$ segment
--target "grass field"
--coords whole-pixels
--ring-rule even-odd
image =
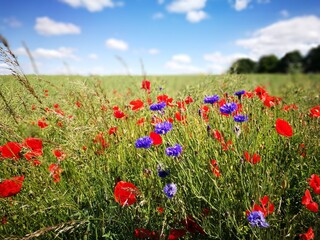
[[[38,76],[28,76],[29,82],[20,82],[11,76],[0,76],[0,169],[0,239],[206,239],[313,239],[320,239],[320,218],[318,207],[320,200],[320,75],[199,75],[194,76],[149,76],[150,90],[142,76]],[[211,104],[207,96],[219,95],[219,101]],[[166,102],[164,109],[153,111],[149,108],[161,108],[156,104]],[[238,98],[234,93],[245,89],[245,94]],[[234,119],[239,115],[243,116],[244,123]],[[182,148],[182,152],[177,148],[169,149],[178,143]],[[167,122],[165,128],[161,122]]]

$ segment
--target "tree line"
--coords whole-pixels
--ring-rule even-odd
[[[280,59],[274,54],[262,56],[257,62],[252,60],[249,58],[241,58],[234,62],[228,71],[230,73],[235,73],[239,74],[248,73],[296,73],[300,72],[307,73],[320,73],[320,46],[310,49],[308,53],[303,57],[299,50],[292,51],[287,53]]]

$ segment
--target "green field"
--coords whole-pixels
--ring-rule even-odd
[[[143,76],[27,76],[28,81],[16,79],[11,76],[0,76],[0,169],[0,239],[138,239],[178,239],[180,233],[181,239],[298,239],[312,227],[316,239],[320,238],[320,215],[315,206],[320,203],[320,181],[310,184],[311,175],[320,176],[320,113],[311,109],[320,105],[320,75],[218,75],[146,76],[151,84],[150,93],[142,88]],[[155,131],[157,122],[172,122],[172,130],[162,135],[162,143],[145,149],[136,147],[137,140]],[[249,120],[241,123],[234,120],[235,111],[227,116],[220,113],[223,103],[238,103],[236,114],[247,116]],[[134,184],[136,190],[121,189],[130,192],[130,197],[123,203],[115,193],[115,187],[121,181]],[[5,181],[17,176],[23,176],[22,188],[4,197]],[[248,215],[258,209],[258,204],[269,227],[250,226]],[[176,144],[182,145],[182,152],[178,157],[167,156],[166,149]],[[163,188],[169,183],[174,183],[178,189],[175,195],[169,199]],[[293,132],[291,137],[286,128],[282,134],[276,125],[278,118],[289,124]],[[150,103],[163,102],[165,98],[167,102],[163,111],[150,111]],[[204,97],[218,95],[221,102],[212,104],[204,104]],[[27,143],[30,138],[39,140],[43,145],[36,149]],[[158,176],[158,165],[171,172],[164,178]],[[133,100],[140,99],[144,107],[132,111]],[[302,200],[307,188],[313,197],[303,204]],[[233,93],[244,89],[247,93],[239,99]],[[264,88],[267,93],[259,98],[257,86]],[[114,134],[109,130],[114,127],[118,128]],[[12,142],[18,150],[8,147]],[[185,101],[190,96],[194,102]],[[177,114],[186,120],[177,119]],[[145,123],[137,124],[143,118]],[[216,160],[216,165],[212,165],[212,160]]]

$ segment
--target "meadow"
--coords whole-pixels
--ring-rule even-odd
[[[318,208],[320,194],[320,75],[271,75],[202,75],[170,76],[29,76],[21,82],[21,77],[0,76],[0,233],[1,239],[237,239],[320,239],[320,217]]]

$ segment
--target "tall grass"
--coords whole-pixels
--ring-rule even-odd
[[[185,239],[294,239],[312,227],[316,237],[320,236],[320,214],[311,212],[300,203],[307,187],[312,192],[308,184],[311,174],[320,174],[320,149],[319,118],[310,118],[309,109],[319,104],[319,76],[297,75],[234,75],[200,76],[150,76],[151,94],[141,89],[142,76],[85,77],[75,76],[27,76],[38,100],[25,87],[14,82],[12,77],[1,76],[1,91],[7,102],[0,100],[0,146],[10,142],[21,142],[28,137],[40,138],[43,142],[43,154],[39,159],[41,165],[35,166],[23,157],[16,161],[9,159],[0,159],[0,181],[11,177],[25,175],[21,192],[10,198],[0,198],[0,217],[6,217],[7,223],[0,225],[0,236],[5,239],[134,239],[135,229],[144,228],[159,233],[161,239],[167,239],[171,229],[185,229],[183,222],[188,216],[192,216],[206,234],[186,232]],[[233,92],[240,90],[253,91],[257,85],[265,85],[268,93],[282,98],[281,104],[270,108],[266,107],[257,96],[242,99],[243,113],[249,116],[249,122],[235,123],[232,117],[221,116],[218,105],[209,105],[208,122],[199,116],[198,111],[203,105],[203,98],[208,95],[218,94],[222,98],[228,93],[227,101],[234,101]],[[162,119],[173,118],[173,130],[162,136],[163,144],[146,149],[135,149],[135,141],[140,137],[149,135],[155,128],[150,123],[154,115]],[[265,218],[271,227],[264,229],[250,226],[245,213],[266,194],[275,207],[274,212]],[[140,191],[136,203],[130,206],[120,206],[114,199],[114,187],[119,180],[133,183]],[[164,94],[174,98],[173,102],[182,101],[189,95],[195,100],[182,111],[176,106],[165,108],[164,114],[150,112],[147,99],[157,102],[157,96]],[[285,119],[292,126],[294,133],[290,138],[279,135],[274,127],[277,118]],[[183,153],[177,158],[168,157],[165,153],[166,148],[177,143],[183,146]],[[63,170],[60,181],[55,183],[48,169],[51,163],[58,163]],[[162,190],[167,183],[176,183],[178,193],[170,200]],[[220,142],[214,138],[214,130],[219,130],[226,141],[232,140],[228,150],[223,150]],[[262,160],[256,164],[247,163],[244,156],[245,151],[259,154]],[[130,100],[141,99],[144,103],[144,110],[132,111],[129,106]],[[170,169],[170,175],[161,179],[157,174],[158,164]],[[113,114],[115,104],[128,116],[123,119],[116,119]],[[63,161],[58,161],[52,152],[56,148],[67,154]],[[217,161],[221,175],[216,177],[209,162],[213,159]],[[176,112],[181,112],[187,119],[186,124],[178,121],[174,117]],[[298,110],[282,111],[284,104],[297,104]],[[103,148],[96,138],[101,132],[108,146]],[[118,127],[116,134],[107,134],[110,127]],[[49,125],[44,128],[38,126],[38,120],[44,121]],[[135,123],[142,117],[146,119],[142,127]],[[305,157],[301,156],[299,145],[304,144]],[[314,201],[320,203],[320,196],[312,193]],[[234,130],[236,125],[242,130],[238,137]],[[57,103],[63,115],[55,113]],[[156,210],[160,207],[164,209],[163,214]]]

